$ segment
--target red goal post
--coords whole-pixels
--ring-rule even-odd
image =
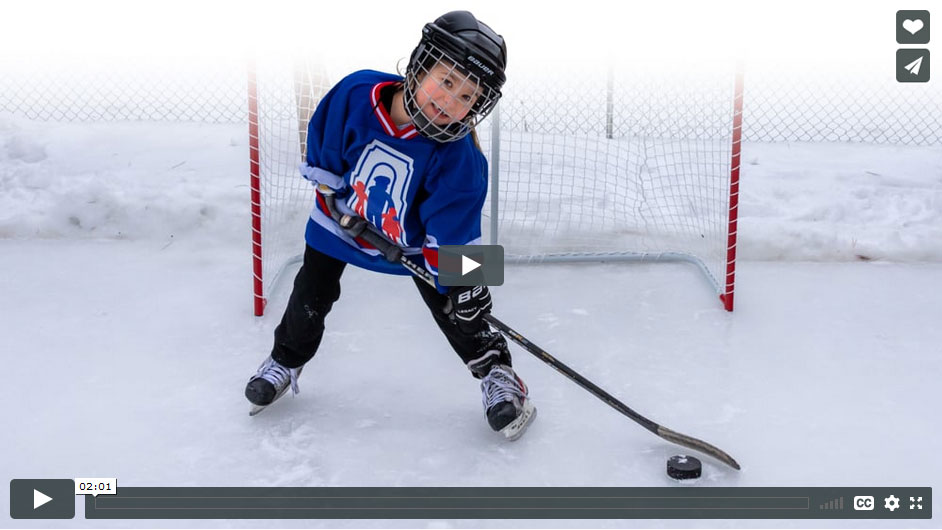
[[[311,61],[265,59],[250,61],[248,69],[248,104],[253,286],[253,313],[262,317],[271,292],[286,269],[299,261],[303,251],[305,221],[314,201],[314,191],[310,183],[300,177],[299,167],[306,151],[307,123],[320,99],[330,88],[323,69]]]
[[[736,68],[735,85],[733,99],[733,123],[731,149],[728,218],[725,283],[720,298],[726,311],[732,311],[734,307],[735,272],[738,224],[739,186],[741,161],[742,124],[744,77],[743,67],[740,63]]]

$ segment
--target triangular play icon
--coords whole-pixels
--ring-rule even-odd
[[[461,260],[461,272],[462,276],[467,274],[472,271],[480,267],[481,267],[481,263],[471,259],[466,256],[462,255]]]
[[[53,500],[52,498],[35,489],[34,490],[34,502],[33,509],[36,509],[41,506]]]

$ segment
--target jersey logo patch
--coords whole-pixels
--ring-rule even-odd
[[[373,140],[364,149],[350,178],[350,184],[354,192],[347,200],[348,205],[359,215],[381,230],[393,241],[402,246],[406,246],[407,235],[401,222],[405,217],[409,205],[408,200],[409,185],[414,171],[413,159],[377,140]]]

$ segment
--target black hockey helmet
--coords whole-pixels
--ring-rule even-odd
[[[441,142],[455,141],[463,137],[492,110],[501,96],[501,89],[506,79],[505,74],[507,51],[504,39],[468,11],[453,11],[441,16],[433,22],[425,25],[420,42],[411,54],[406,73],[405,92],[405,107],[419,133],[428,138]],[[444,126],[437,125],[420,110],[415,98],[420,82],[432,67],[440,63],[452,68],[473,83],[480,93],[467,115],[460,121]]]

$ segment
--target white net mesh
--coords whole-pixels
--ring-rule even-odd
[[[508,81],[499,111],[497,131],[491,123],[479,129],[486,153],[492,153],[492,171],[499,172],[497,220],[488,226],[513,259],[530,261],[620,256],[629,259],[689,256],[702,261],[718,291],[725,269],[735,70],[728,66],[705,73],[666,73],[638,68],[629,73],[583,72],[574,75],[570,71],[538,78]],[[499,151],[493,152],[494,135],[499,135]]]

